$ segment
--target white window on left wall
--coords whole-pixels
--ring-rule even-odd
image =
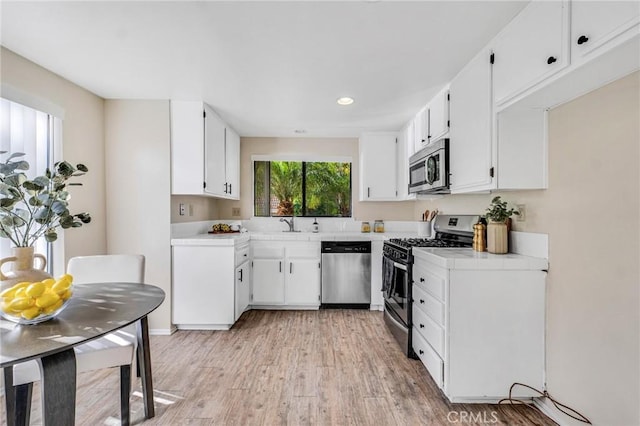
[[[54,163],[60,160],[62,143],[62,120],[52,115],[0,97],[0,151],[6,151],[10,153],[22,152],[26,155],[21,158],[29,163],[31,169],[24,171],[29,179],[45,173],[46,168],[52,168]],[[47,271],[55,275],[63,273],[64,265],[64,239],[61,235],[54,243],[47,243],[44,238],[40,238],[34,246],[35,252],[43,254],[50,260],[58,259],[59,261],[49,261],[47,265]],[[0,238],[0,253],[2,258],[10,256],[12,244],[8,238]],[[0,155],[0,161],[5,161],[9,154]]]

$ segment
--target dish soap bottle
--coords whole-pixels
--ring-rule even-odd
[[[312,228],[312,232],[314,233],[318,233],[319,231],[319,225],[316,218],[314,218],[314,220]]]

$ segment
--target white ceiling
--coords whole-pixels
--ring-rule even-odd
[[[294,2],[162,2],[140,1],[118,2],[14,2],[2,0],[1,43],[7,48],[107,99],[163,99],[202,100],[208,103],[243,136],[297,136],[293,130],[304,129],[307,136],[355,137],[365,130],[398,130],[504,26],[527,4],[523,1],[436,1],[408,2],[392,1]],[[352,96],[356,102],[348,107],[339,107],[334,100],[341,96]]]

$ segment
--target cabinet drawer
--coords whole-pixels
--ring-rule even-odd
[[[438,355],[416,330],[414,325],[414,330],[412,340],[412,345],[415,352],[439,388],[443,389],[444,375],[444,363]]]
[[[414,282],[419,285],[423,288],[433,296],[440,301],[444,302],[445,288],[445,279],[441,277],[431,273],[422,268],[418,267],[419,268],[414,268]]]
[[[236,247],[235,252],[235,266],[238,266],[249,259],[249,251],[250,253],[249,245],[245,245],[245,246]]]
[[[425,339],[442,358],[444,354],[444,329],[437,324],[427,315],[420,309],[414,305],[412,310],[413,314],[413,323],[414,329],[425,338]]]
[[[320,258],[320,243],[290,243],[285,248],[285,253],[286,257],[291,258]]]
[[[445,313],[444,304],[436,299],[420,287],[414,284],[413,289],[413,297],[414,305],[425,312],[428,315],[438,324],[444,328],[445,323],[444,321],[445,317]]]
[[[253,258],[260,258],[275,259],[284,257],[284,246],[281,244],[271,242],[271,243],[256,242],[252,244]]]

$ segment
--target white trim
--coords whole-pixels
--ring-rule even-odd
[[[353,163],[352,157],[348,156],[327,156],[310,153],[306,153],[302,154],[255,154],[251,156],[251,162],[260,161],[290,161],[313,162],[330,162]]]
[[[149,334],[152,335],[171,335],[177,331],[177,327],[173,326],[171,328],[167,329],[149,329]]]
[[[522,255],[547,259],[549,258],[548,238],[548,234],[511,231],[509,237],[510,238],[509,245],[509,252]]]
[[[546,402],[546,398],[540,397],[533,399],[533,405],[541,411],[545,415],[558,424],[558,425],[563,426],[568,425],[568,423],[558,416],[558,411],[553,407]]]
[[[26,92],[11,85],[3,82],[0,86],[1,97],[6,99],[52,115],[63,120],[65,116],[65,109],[62,107],[48,100]]]
[[[192,324],[184,325],[178,324],[176,326],[178,330],[198,330],[219,331],[217,330],[227,331],[231,328],[233,324]]]

